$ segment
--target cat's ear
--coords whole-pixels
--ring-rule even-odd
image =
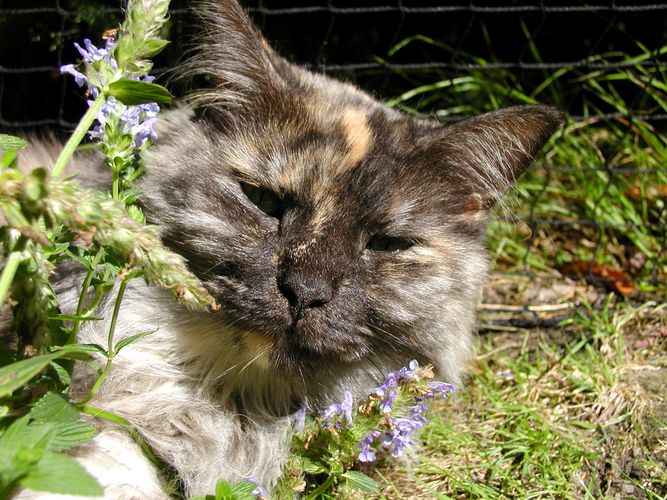
[[[196,56],[187,64],[183,72],[185,76],[204,77],[208,79],[208,89],[201,93],[207,104],[219,104],[228,108],[243,107],[254,100],[269,98],[284,87],[284,75],[289,66],[287,62],[275,53],[256,27],[248,15],[236,0],[207,0],[202,2],[197,10],[202,19],[205,32],[201,38],[201,46]]]
[[[516,106],[488,113],[454,124],[442,130],[440,138],[447,176],[457,192],[461,195],[460,208],[474,219],[481,216],[497,202],[529,165],[532,160],[564,120],[563,114],[555,108],[544,106]]]

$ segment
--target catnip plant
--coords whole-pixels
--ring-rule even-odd
[[[51,171],[40,165],[27,172],[16,168],[18,153],[29,145],[17,137],[0,135],[0,215],[4,259],[0,282],[0,301],[6,313],[11,313],[14,341],[0,350],[0,498],[6,498],[19,487],[54,493],[97,496],[103,493],[101,486],[74,459],[62,453],[94,438],[94,426],[80,418],[83,412],[122,425],[141,442],[140,436],[122,418],[89,406],[119,351],[151,332],[141,332],[114,343],[114,328],[128,282],[141,277],[151,284],[168,289],[176,299],[195,309],[217,309],[217,304],[186,266],[183,258],[163,246],[154,227],[145,225],[140,209],[133,204],[139,194],[131,186],[142,171],[141,154],[155,138],[154,125],[160,105],[172,98],[164,88],[152,82],[150,58],[168,43],[160,37],[160,30],[167,18],[168,0],[129,0],[125,20],[117,30],[109,32],[103,49],[88,40],[75,45],[83,62],[63,66],[60,71],[74,76],[77,85],[86,87],[89,108],[63,148]],[[62,177],[66,167],[87,134],[98,145],[112,174],[111,194],[82,189],[72,177]],[[48,277],[57,264],[69,259],[79,262],[85,271],[75,314],[63,315]],[[78,344],[76,336],[82,323],[96,320],[93,313],[109,294],[114,304],[107,346]],[[80,401],[70,401],[67,391],[74,360],[89,363],[100,375],[88,394]],[[147,455],[153,458],[150,449],[144,445]]]
[[[431,367],[422,367],[414,360],[398,371],[388,373],[385,381],[364,400],[355,402],[351,393],[346,390],[342,401],[309,415],[303,408],[293,416],[295,421],[290,458],[277,490],[277,497],[286,498],[299,494],[307,498],[328,498],[353,497],[355,491],[370,494],[379,494],[379,485],[367,474],[375,466],[389,460],[399,458],[415,443],[416,435],[425,425],[430,402],[438,398],[445,398],[456,392],[454,386],[445,382],[434,381]]]

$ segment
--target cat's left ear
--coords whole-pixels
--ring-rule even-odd
[[[532,160],[551,136],[564,123],[564,115],[556,109],[548,106],[516,106],[488,113],[454,124],[440,131],[441,135],[439,139],[447,170],[446,175],[459,194],[463,196],[461,203],[461,210],[472,215],[484,213],[497,202],[529,165]]]
[[[220,104],[229,109],[246,107],[251,101],[271,99],[278,92],[284,91],[285,76],[289,71],[289,64],[274,52],[245,11],[236,0],[203,0],[196,10],[203,20],[205,31],[201,38],[201,47],[196,56],[184,66],[184,76],[207,77],[211,86],[210,92],[204,92],[207,104]]]

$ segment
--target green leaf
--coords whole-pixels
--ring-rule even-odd
[[[302,469],[306,474],[310,474],[314,475],[326,472],[326,467],[320,463],[312,461],[306,457],[302,457]]]
[[[65,253],[68,249],[70,244],[66,242],[62,243],[54,243],[53,246],[43,253],[48,257],[53,256],[59,257],[61,253]]]
[[[22,440],[24,433],[27,428],[29,421],[29,416],[24,416],[14,421],[5,429],[1,430],[0,437],[0,450],[8,450],[15,451],[19,446]],[[43,450],[47,450],[45,446]]]
[[[13,164],[17,157],[18,156],[16,151],[10,150],[5,153],[0,161],[0,165],[3,167],[9,167]]]
[[[346,479],[349,486],[359,489],[366,493],[374,494],[379,493],[379,488],[377,483],[375,480],[363,473],[358,471],[350,470],[341,475]]]
[[[117,354],[125,347],[140,339],[141,338],[156,332],[157,330],[138,333],[123,339],[117,343],[114,348],[114,354]]]
[[[105,356],[107,355],[106,350],[101,346],[97,344],[69,344],[58,347],[56,353],[62,353],[64,358],[71,359],[86,359],[93,354],[101,354]]]
[[[48,317],[50,320],[59,321],[100,321],[104,319],[104,318],[95,317],[82,315],[76,316],[78,315],[57,315]]]
[[[23,487],[32,490],[63,494],[89,496],[101,496],[104,492],[99,483],[74,459],[66,455],[51,453],[46,453],[43,457],[30,471],[26,476],[19,480],[19,484]]]
[[[18,137],[4,134],[0,134],[0,150],[11,151],[16,151],[24,149],[27,145],[26,141]]]
[[[221,479],[216,483],[215,496],[215,500],[233,500],[233,493],[231,484],[225,480]]]
[[[257,488],[257,485],[253,483],[248,481],[244,481],[236,484],[232,486],[232,492],[234,500],[253,500],[255,497],[252,492]]]
[[[25,416],[16,420],[7,428],[4,431],[0,437],[0,456],[10,457],[10,461],[18,460],[26,464],[37,463],[47,451],[54,435],[54,425],[48,424],[29,425],[29,417]]]
[[[166,88],[157,84],[127,79],[121,79],[110,84],[106,95],[113,96],[126,105],[135,105],[153,102],[160,103],[167,103],[171,101],[173,97]]]
[[[55,426],[54,434],[49,445],[49,451],[64,451],[91,441],[96,436],[96,430],[92,425],[81,422],[75,422],[68,424],[59,424]]]
[[[71,377],[69,371],[56,360],[51,362],[50,367],[55,373],[57,380],[63,387],[68,387],[71,383]]]
[[[32,358],[19,361],[4,367],[0,368],[0,398],[7,396],[22,386],[48,366],[51,361],[60,357],[60,353],[53,353],[51,354],[43,355]]]
[[[29,414],[31,421],[41,423],[48,422],[65,424],[76,423],[79,419],[79,412],[60,395],[52,392],[47,392],[33,407]]]
[[[90,269],[91,265],[92,257],[84,253],[83,249],[79,247],[71,245],[69,249],[65,251],[66,255],[80,263],[88,269]]]
[[[32,431],[33,423],[39,424],[43,423],[53,425],[53,434],[48,447],[50,451],[61,451],[89,442],[95,435],[95,428],[90,424],[79,422],[80,415],[78,411],[60,395],[49,391],[35,405],[29,414],[31,424],[28,429]]]
[[[137,57],[144,57],[149,58],[156,55],[164,49],[170,42],[166,40],[160,39],[149,39],[141,44],[138,51]]]
[[[14,391],[28,382],[48,366],[51,361],[61,358],[80,360],[88,360],[91,354],[98,353],[106,355],[104,349],[97,345],[91,344],[69,344],[61,347],[55,352],[19,361],[0,368],[0,398],[11,395]]]

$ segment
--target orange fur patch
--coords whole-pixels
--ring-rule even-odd
[[[338,167],[338,171],[344,171],[358,163],[368,152],[372,144],[373,138],[373,134],[368,122],[366,115],[361,111],[350,109],[343,114],[342,123],[346,136],[348,151],[346,155]]]

